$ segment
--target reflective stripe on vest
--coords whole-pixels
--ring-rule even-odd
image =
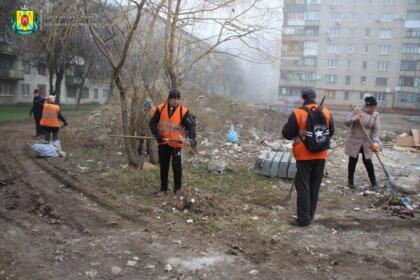
[[[160,115],[160,119],[158,125],[159,133],[163,138],[172,140],[172,141],[165,141],[159,144],[167,144],[173,147],[184,147],[184,142],[174,141],[185,138],[184,128],[182,126],[182,120],[185,115],[188,111],[188,108],[179,106],[175,107],[173,114],[169,118],[169,113],[168,104],[160,104],[159,107]],[[181,114],[181,107],[182,109],[182,117]]]

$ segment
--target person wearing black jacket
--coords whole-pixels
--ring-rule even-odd
[[[310,87],[304,87],[301,92],[302,98],[304,102],[302,107],[295,109],[284,126],[282,130],[283,137],[288,140],[294,140],[293,149],[293,154],[296,160],[297,173],[295,179],[295,185],[297,193],[297,218],[292,221],[293,225],[301,227],[310,227],[313,223],[315,213],[317,204],[320,187],[324,172],[325,162],[328,156],[328,151],[324,149],[318,152],[312,152],[305,146],[305,137],[308,135],[306,130],[307,126],[306,120],[309,116],[308,109],[313,110],[320,107],[315,102],[316,94],[314,89]],[[334,124],[332,116],[328,109],[322,106],[322,110],[330,139],[334,134]]]
[[[30,112],[29,111],[29,116],[35,115],[34,116],[35,125],[36,131],[36,137],[43,136],[44,132],[40,124],[41,119],[42,115],[42,111],[43,105],[45,101],[44,97],[40,95],[38,89],[35,89],[33,93],[34,95],[33,101],[33,105]]]
[[[156,139],[159,145],[158,149],[159,157],[161,183],[161,187],[157,195],[162,196],[166,194],[168,189],[168,180],[169,166],[172,158],[172,167],[174,175],[174,193],[176,194],[180,191],[182,182],[182,169],[181,150],[187,140],[193,148],[196,146],[195,118],[190,113],[188,109],[184,106],[180,105],[180,92],[174,89],[170,90],[167,102],[159,106],[152,117],[149,124],[152,133]],[[188,133],[188,139],[185,139],[185,129]]]

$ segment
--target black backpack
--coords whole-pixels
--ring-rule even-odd
[[[299,135],[306,148],[312,153],[324,151],[330,149],[330,135],[328,126],[325,115],[322,110],[322,106],[315,107],[311,108],[305,107],[307,106],[303,106],[299,109],[305,110],[308,114],[306,125],[306,133],[304,139]]]

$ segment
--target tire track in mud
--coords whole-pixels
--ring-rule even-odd
[[[127,214],[115,208],[94,195],[79,187],[74,178],[70,178],[54,167],[45,160],[33,157],[28,150],[25,149],[25,144],[21,139],[25,138],[20,136],[21,131],[15,130],[4,132],[5,137],[0,141],[1,149],[0,172],[2,185],[21,184],[25,185],[29,191],[34,192],[36,197],[41,197],[44,204],[43,208],[51,208],[48,212],[53,211],[55,216],[57,214],[62,222],[82,235],[99,232],[104,228],[109,228],[110,223],[125,221],[139,223],[140,221],[136,216]],[[19,203],[19,197],[15,200]],[[13,188],[10,192],[14,192]]]

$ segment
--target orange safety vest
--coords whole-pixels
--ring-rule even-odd
[[[170,106],[167,103],[159,105],[160,119],[158,125],[159,132],[162,137],[166,139],[174,140],[179,139],[185,139],[185,134],[184,129],[182,126],[182,120],[187,112],[188,112],[188,108],[180,105],[176,107],[171,117],[169,117],[168,106]],[[172,147],[179,148],[183,147],[184,143],[181,141],[165,141],[158,144],[160,145],[167,144]]]
[[[58,117],[58,115],[60,111],[60,106],[55,104],[47,103],[45,103],[43,107],[42,116],[40,123],[42,126],[53,127],[60,127],[60,123]]]
[[[326,159],[328,156],[328,150],[315,153],[311,153],[306,147],[302,141],[305,137],[306,131],[306,125],[308,114],[305,110],[299,108],[294,110],[294,114],[295,114],[299,130],[300,137],[296,135],[293,145],[293,154],[296,160],[305,160]],[[329,110],[324,107],[323,110],[326,120],[328,128],[330,124],[331,115]],[[318,107],[318,104],[308,104],[307,107],[310,108]]]

